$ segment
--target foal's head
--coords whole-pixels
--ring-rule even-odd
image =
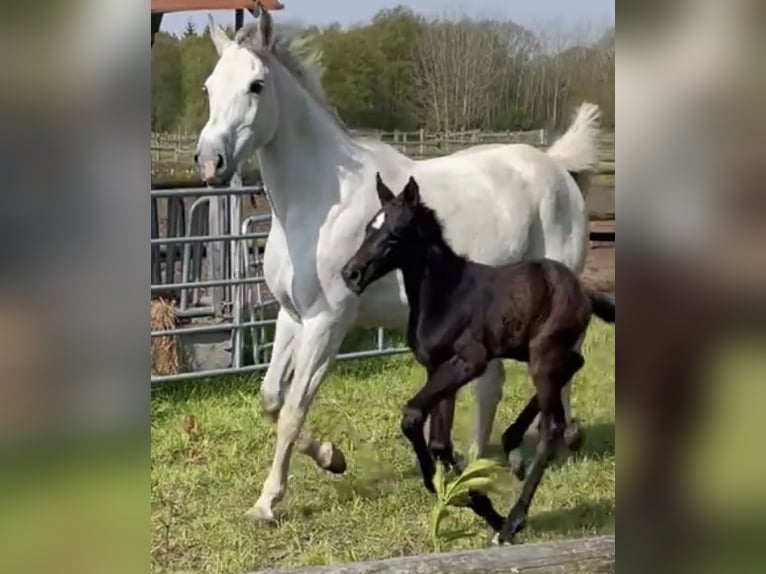
[[[417,224],[421,206],[419,187],[414,178],[410,177],[400,195],[396,197],[382,180],[379,173],[375,176],[377,191],[382,207],[366,226],[366,232],[362,245],[343,268],[341,274],[348,288],[356,294],[361,294],[368,285],[398,267],[402,266],[413,253],[412,249],[418,244]]]

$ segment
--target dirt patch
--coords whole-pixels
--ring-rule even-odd
[[[600,291],[610,292],[614,291],[615,281],[615,243],[599,243],[593,242],[586,259],[585,269],[582,274],[583,281],[589,286]]]

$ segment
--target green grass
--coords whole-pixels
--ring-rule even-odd
[[[433,551],[428,529],[434,499],[423,487],[415,469],[414,456],[399,431],[401,406],[423,382],[423,370],[407,355],[335,364],[309,414],[309,425],[315,436],[335,442],[344,452],[350,465],[344,477],[334,477],[318,469],[310,459],[297,453],[293,456],[286,499],[277,507],[280,520],[277,527],[255,527],[242,516],[257,497],[271,461],[275,430],[260,417],[259,377],[233,377],[161,386],[152,394],[152,562],[154,571],[233,573],[276,567],[287,567],[389,557]],[[527,527],[518,541],[573,537],[613,531],[615,483],[614,428],[614,329],[594,320],[584,347],[586,365],[573,382],[573,406],[586,431],[586,444],[577,456],[559,460],[550,468],[534,501]],[[505,395],[495,423],[494,444],[532,392],[524,365],[508,363]],[[453,544],[451,548],[483,547],[488,544],[487,529],[470,511],[457,509],[450,513],[448,528],[469,528],[476,534]],[[466,454],[470,444],[474,407],[473,393],[467,388],[460,394],[454,436],[458,451]],[[503,479],[507,493],[492,496],[501,512],[507,512],[521,486],[509,477]],[[187,415],[195,416],[199,437],[193,441],[181,426]]]

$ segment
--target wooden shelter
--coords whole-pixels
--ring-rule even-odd
[[[284,5],[277,0],[151,0],[151,42],[153,46],[155,34],[159,31],[163,15],[167,13],[185,11],[224,10],[235,10],[235,29],[239,29],[243,24],[244,10],[248,11],[256,17],[261,10],[274,11],[283,9]]]

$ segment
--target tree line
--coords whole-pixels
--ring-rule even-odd
[[[321,52],[322,80],[329,100],[344,121],[353,128],[448,131],[467,129],[498,130],[559,129],[568,123],[573,107],[585,99],[601,105],[604,126],[614,126],[614,27],[606,31],[597,40],[583,41],[561,32],[536,33],[509,21],[433,18],[425,18],[403,7],[380,11],[368,24],[345,29],[338,24],[324,27],[279,26],[290,35],[309,38],[310,45]],[[159,32],[152,50],[152,130],[197,133],[207,120],[207,102],[201,86],[218,59],[207,29],[198,32],[190,22],[181,37]]]

